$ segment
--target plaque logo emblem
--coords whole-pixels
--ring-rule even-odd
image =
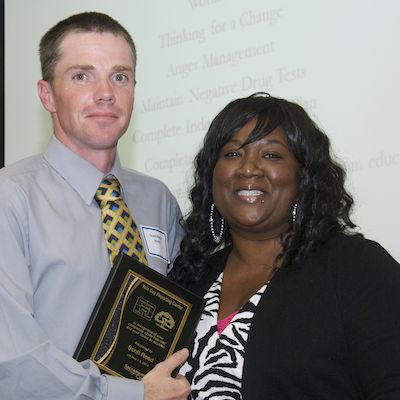
[[[169,313],[165,311],[161,311],[156,314],[154,319],[159,327],[167,331],[171,330],[174,327],[175,323],[174,318]]]
[[[156,308],[154,304],[145,299],[139,296],[133,308],[133,312],[147,320],[150,321],[152,318]]]

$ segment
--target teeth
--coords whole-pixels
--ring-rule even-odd
[[[240,190],[239,192],[238,190],[238,195],[241,196],[258,196],[263,194],[263,192],[259,190]]]

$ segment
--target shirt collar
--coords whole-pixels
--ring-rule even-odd
[[[53,135],[44,153],[44,157],[49,163],[74,189],[82,198],[86,204],[90,205],[93,199],[99,185],[102,179],[105,174],[90,163],[79,156],[63,144]],[[122,189],[124,185],[123,180],[122,167],[120,163],[118,154],[113,166],[107,175],[114,175],[120,181]]]

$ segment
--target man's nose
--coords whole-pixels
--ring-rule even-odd
[[[115,96],[113,87],[111,82],[106,78],[102,79],[98,79],[100,80],[96,84],[95,97],[96,102],[114,102],[115,100]]]

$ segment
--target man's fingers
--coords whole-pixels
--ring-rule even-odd
[[[173,372],[172,371],[179,367],[185,362],[188,357],[189,353],[188,349],[184,348],[175,353],[170,356],[164,361],[160,363],[156,366],[157,369],[162,371],[169,375]]]
[[[185,379],[186,380],[185,376],[180,374],[177,374],[176,379],[180,380]]]
[[[179,400],[186,399],[190,393],[190,384],[184,376],[178,374],[176,379],[171,377],[171,373],[185,362],[189,354],[188,349],[182,349],[172,355],[167,359],[157,365],[143,377],[142,381],[144,385],[144,400]]]

